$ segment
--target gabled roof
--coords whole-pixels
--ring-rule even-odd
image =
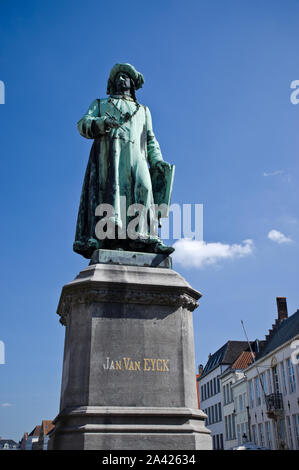
[[[43,420],[42,423],[42,433],[44,436],[48,434],[54,427],[54,426],[51,420]]]
[[[35,437],[40,435],[41,430],[41,426],[39,425],[37,425],[31,432],[29,435],[30,436],[35,436]]]
[[[220,365],[232,365],[244,350],[248,349],[248,345],[247,341],[229,341],[223,345],[220,349],[210,356],[207,363],[204,368],[201,378],[206,375],[214,369]]]
[[[260,359],[273,351],[280,346],[289,341],[299,333],[299,309],[295,313],[284,320],[277,326],[268,340],[264,345],[261,351],[256,355],[256,361]]]
[[[252,360],[252,356],[250,351],[243,351],[240,355],[232,365],[232,369],[238,370],[242,370],[246,368],[253,362]]]
[[[1,439],[0,442],[0,447],[2,447],[6,444],[8,444],[10,446],[15,446],[19,445],[13,440],[9,439]]]

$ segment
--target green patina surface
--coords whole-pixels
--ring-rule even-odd
[[[173,181],[174,167],[164,162],[159,145],[153,131],[151,115],[149,109],[136,101],[135,96],[127,95],[116,95],[113,85],[116,74],[124,68],[127,74],[132,70],[131,77],[135,84],[136,89],[143,85],[143,76],[128,64],[118,64],[112,69],[108,82],[108,92],[112,94],[108,98],[93,100],[87,112],[78,123],[78,130],[83,137],[94,140],[91,150],[83,185],[80,202],[74,246],[74,250],[87,258],[91,258],[94,250],[102,248],[135,251],[163,253],[171,253],[173,248],[164,246],[157,234],[150,233],[150,219],[158,218],[152,208],[154,203],[158,204],[165,203],[169,206]],[[133,240],[128,237],[114,240],[109,239],[99,240],[96,236],[96,225],[101,217],[95,215],[98,204],[108,204],[114,208],[113,222],[116,228],[116,235],[128,225],[132,217],[123,214],[123,208],[120,203],[125,196],[126,209],[133,204],[142,204],[147,210],[140,218],[137,230],[137,239]],[[167,209],[161,214],[164,218],[168,213]],[[118,124],[111,127],[111,122]]]

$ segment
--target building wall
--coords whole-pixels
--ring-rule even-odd
[[[215,450],[224,448],[224,431],[223,412],[222,393],[220,380],[220,376],[227,367],[222,365],[212,370],[212,371],[198,380],[199,386],[200,407],[208,416],[206,423],[207,428],[211,430],[211,434],[213,442],[213,449]]]
[[[239,395],[241,394],[243,402],[244,398],[242,393],[246,393],[246,386],[245,388],[245,392],[239,391],[235,388],[235,384],[242,379],[244,380],[244,376],[243,372],[234,370],[229,370],[223,373],[221,378],[223,401],[223,408],[224,430],[224,450],[232,449],[238,445],[237,424],[237,411],[239,407]],[[239,430],[240,428],[240,423],[245,417],[241,415],[239,418]],[[238,392],[236,396],[236,391]],[[243,414],[243,407],[242,412]]]
[[[275,350],[246,369],[248,398],[250,408],[252,441],[259,445],[264,445],[273,449],[278,449],[278,442],[276,428],[273,421],[267,417],[267,411],[266,404],[261,384],[262,383],[266,395],[276,392],[281,393],[283,398],[283,406],[284,412],[280,422],[280,428],[282,436],[288,449],[294,449],[299,450],[299,368],[298,364],[294,364],[294,349],[290,347],[294,340],[299,339],[299,334],[289,342]],[[260,375],[260,381],[258,376],[257,367]]]
[[[240,373],[238,380],[232,385],[234,400],[235,417],[236,435],[236,445],[239,446],[243,444],[246,440],[250,440],[249,428],[248,423],[248,398],[246,377],[245,377],[244,373]],[[247,436],[243,439],[244,434]]]
[[[26,450],[32,450],[32,447],[34,443],[38,442],[39,438],[37,435],[37,437],[35,436],[28,436],[28,438],[26,442],[25,449]]]

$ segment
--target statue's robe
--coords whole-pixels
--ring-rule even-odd
[[[115,225],[121,227],[120,196],[126,196],[126,208],[133,204],[141,204],[150,211],[147,213],[154,217],[151,208],[154,203],[149,166],[153,167],[158,162],[163,160],[160,148],[153,131],[150,110],[141,104],[136,114],[137,105],[134,100],[115,97],[111,97],[106,99],[94,100],[86,113],[78,123],[78,128],[81,135],[89,139],[94,139],[90,154],[83,185],[78,216],[74,246],[74,250],[89,259],[94,249],[110,247],[108,240],[102,241],[98,240],[95,233],[95,227],[101,217],[95,215],[96,209],[99,204],[109,204],[114,208],[115,218]],[[117,121],[121,123],[121,127],[109,129],[108,133],[104,122],[108,115],[114,116]],[[150,234],[150,225],[148,219],[146,226],[143,219],[142,230],[140,234],[140,241]],[[120,246],[124,249],[136,249],[136,245],[128,240],[122,240]],[[126,112],[132,117],[123,122]],[[126,225],[130,219],[126,218]]]

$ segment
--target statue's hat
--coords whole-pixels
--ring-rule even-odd
[[[124,63],[122,64],[115,64],[111,70],[108,81],[107,88],[107,94],[111,94],[111,91],[113,94],[113,86],[114,80],[117,74],[120,72],[126,73],[133,80],[135,85],[135,89],[137,89],[141,88],[144,82],[144,78],[142,74],[135,69],[135,67],[128,63]]]

